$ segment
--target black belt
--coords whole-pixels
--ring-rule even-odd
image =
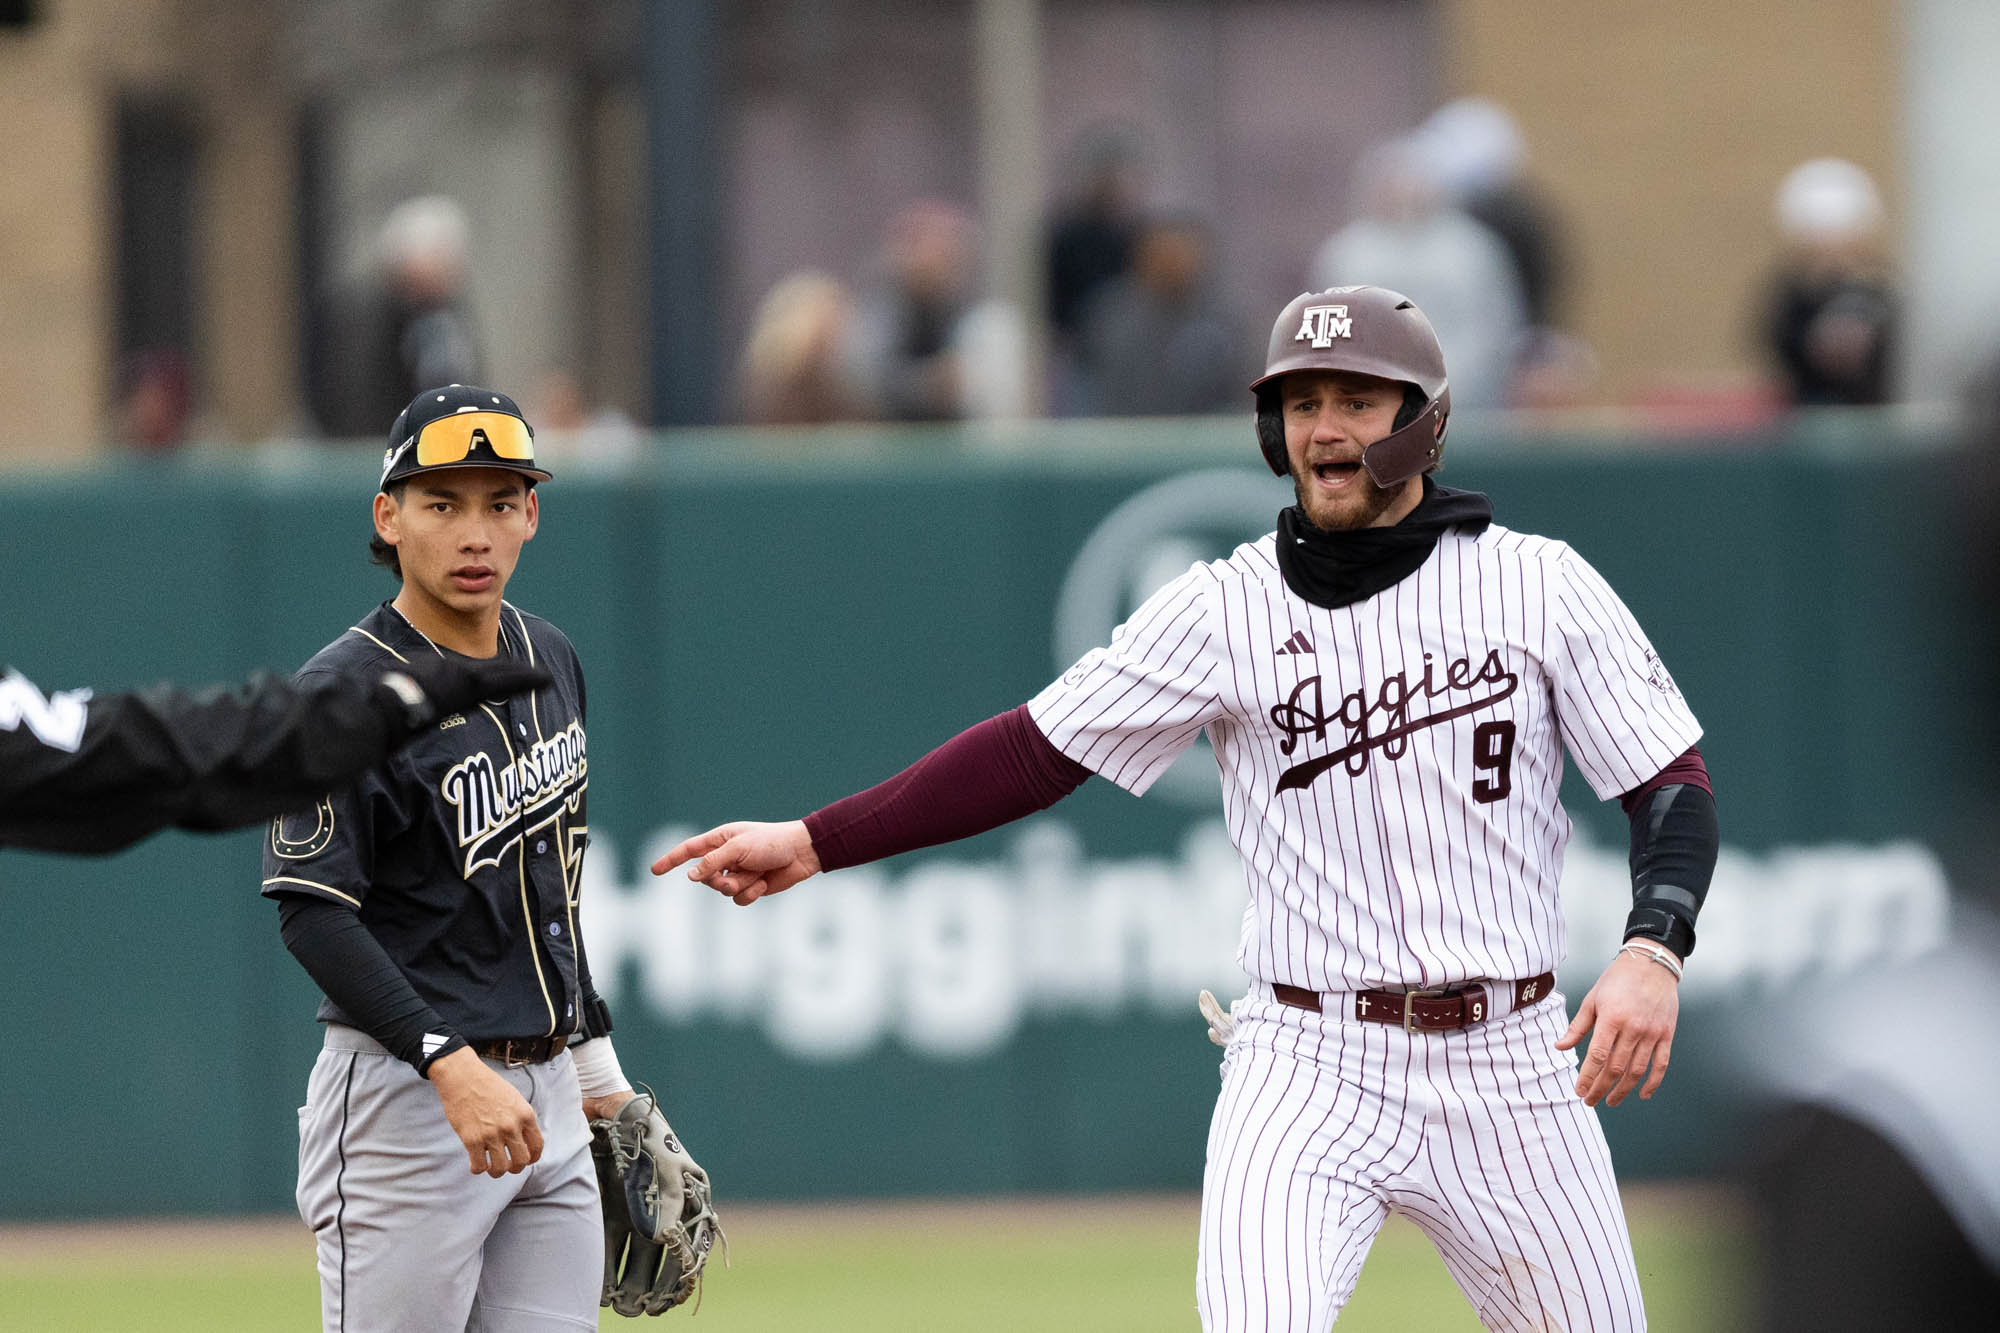
[[[1401,991],[1367,990],[1354,993],[1352,1014],[1355,1019],[1403,1027],[1411,1031],[1449,1031],[1487,1020],[1491,1015],[1484,983],[1442,989]],[[1554,991],[1554,973],[1544,973],[1532,978],[1501,984],[1512,988],[1515,1010],[1538,1001]],[[1321,994],[1284,983],[1273,983],[1274,998],[1287,1005],[1318,1013],[1323,1009]]]
[[[511,1067],[548,1061],[564,1051],[571,1040],[565,1035],[522,1038],[496,1038],[468,1043],[473,1051],[480,1056],[501,1061]]]

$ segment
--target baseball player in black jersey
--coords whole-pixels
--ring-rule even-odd
[[[396,421],[374,504],[374,553],[403,586],[303,666],[299,681],[353,676],[429,659],[501,660],[546,669],[550,684],[507,701],[485,701],[442,718],[405,749],[304,812],[277,819],[264,852],[263,892],[278,900],[283,940],[324,991],[325,1039],[300,1116],[299,1210],[316,1234],[327,1330],[594,1329],[607,1248],[590,1121],[651,1112],[651,1097],[635,1099],[611,1048],[609,1012],[593,988],[578,929],[579,868],[588,837],[584,682],[574,650],[559,629],[504,602],[503,591],[539,515],[532,433],[510,399],[483,389],[450,386],[421,393]]]
[[[17,670],[0,671],[0,845],[85,854],[112,853],[170,825],[205,833],[257,823],[285,811],[311,805],[327,789],[351,779],[439,719],[486,697],[503,697],[550,680],[545,671],[508,662],[439,661],[298,683],[259,673],[240,686],[191,692],[163,684],[139,691],[96,695],[86,688],[45,694]]]

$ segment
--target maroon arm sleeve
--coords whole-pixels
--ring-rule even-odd
[[[976,835],[1051,806],[1083,783],[1092,772],[1059,752],[1038,729],[1024,705],[969,728],[887,781],[815,811],[804,821],[823,870],[833,870]]]
[[[1660,773],[1620,797],[1621,805],[1628,817],[1634,815],[1651,794],[1666,786],[1677,783],[1697,787],[1713,796],[1712,783],[1698,747],[1691,747],[1666,766]]]

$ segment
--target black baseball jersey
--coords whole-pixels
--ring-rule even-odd
[[[262,822],[285,810],[308,806],[322,793],[380,760],[408,731],[399,702],[371,674],[298,683],[260,673],[241,686],[189,692],[164,684],[138,691],[95,696],[86,689],[45,694],[19,672],[0,671],[0,844],[67,852],[100,853],[117,850],[169,825],[208,832]]]
[[[467,1040],[602,1033],[604,1009],[593,991],[577,933],[579,873],[587,840],[585,698],[581,669],[568,638],[548,622],[503,604],[499,652],[552,672],[553,685],[446,717],[390,758],[306,811],[277,819],[265,847],[263,891],[267,896],[307,895],[353,909],[426,1004]],[[443,653],[386,602],[301,667],[299,679],[374,672],[417,655]],[[354,1022],[329,1001],[321,1002],[322,1021]]]

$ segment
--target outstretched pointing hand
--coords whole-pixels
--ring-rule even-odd
[[[652,874],[660,875],[693,859],[687,875],[746,906],[761,897],[786,890],[821,870],[821,865],[803,821],[778,823],[731,822],[685,840],[652,864]]]

